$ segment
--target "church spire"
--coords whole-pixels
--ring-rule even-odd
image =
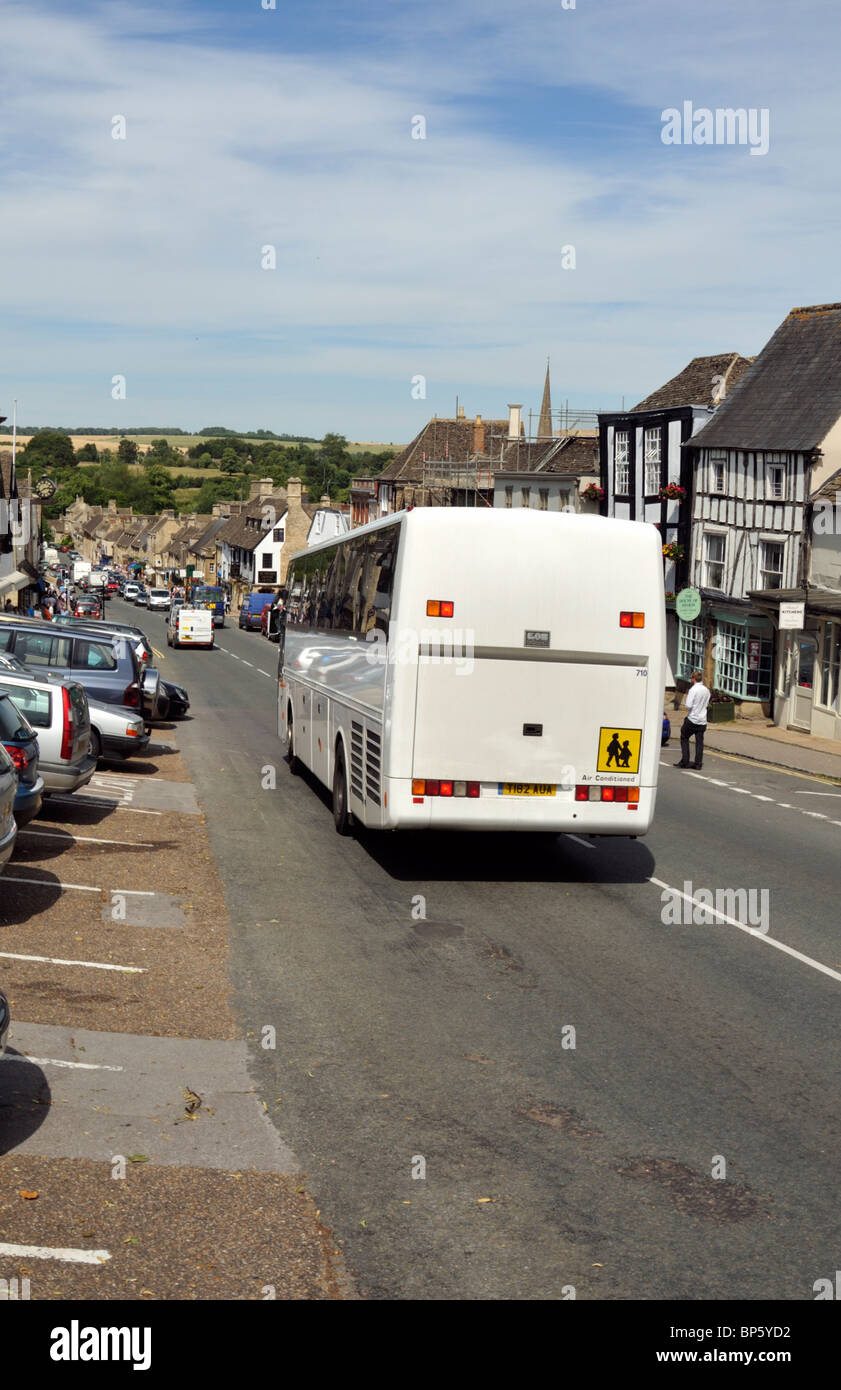
[[[538,427],[538,440],[553,439],[551,405],[549,363],[548,356],[545,380]]]

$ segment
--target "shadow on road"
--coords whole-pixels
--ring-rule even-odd
[[[11,1152],[37,1131],[47,1118],[52,1101],[49,1083],[40,1066],[9,1047],[0,1062],[0,1156]]]

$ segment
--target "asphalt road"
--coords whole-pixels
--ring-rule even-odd
[[[161,616],[133,610],[165,658],[161,669],[187,686],[197,718],[182,729],[182,749],[204,809],[231,916],[234,1010],[251,1045],[250,1069],[278,1129],[307,1171],[307,1183],[364,1296],[384,1298],[558,1298],[574,1289],[578,1299],[813,1299],[813,1283],[838,1267],[837,1157],[841,1118],[836,1020],[841,988],[841,956],[835,899],[841,832],[841,788],[709,754],[701,778],[672,768],[678,752],[664,750],[656,825],[641,841],[503,836],[337,837],[326,794],[310,778],[290,775],[276,738],[276,646],[230,626],[217,633],[217,650],[168,652]],[[665,884],[695,899],[700,889],[755,888],[764,931],[749,932],[719,916],[711,924],[663,921]],[[113,600],[111,616],[127,618],[132,609]]]

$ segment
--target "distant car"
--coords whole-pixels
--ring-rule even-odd
[[[102,609],[101,604],[98,598],[92,596],[90,597],[82,597],[76,600],[74,607],[74,616],[79,617],[86,617],[94,619],[102,619]]]
[[[111,595],[119,592],[120,586],[118,581],[110,577],[107,584],[107,591],[109,595]]]
[[[152,610],[168,611],[171,603],[170,592],[166,589],[157,588],[149,590],[147,607]]]
[[[4,868],[13,851],[17,834],[17,827],[14,815],[14,802],[17,789],[17,775],[13,762],[0,742],[0,872]]]
[[[666,713],[664,711],[662,729],[661,745],[665,745],[669,742],[671,733],[671,723]]]
[[[141,587],[140,585],[132,581],[127,581],[124,585],[122,592],[122,597],[129,602],[133,602]]]
[[[133,600],[135,606],[148,606],[148,601],[149,595],[148,591],[145,587],[141,586],[138,590]]]
[[[261,630],[261,626],[263,610],[272,605],[275,597],[273,593],[262,593],[258,592],[247,595],[242,602],[239,613],[239,628],[249,630]]]
[[[14,817],[19,829],[31,821],[41,808],[45,784],[38,771],[39,755],[39,744],[35,731],[21,713],[8,691],[0,689],[0,741],[15,766],[18,782],[14,803]]]
[[[93,757],[122,760],[145,752],[151,736],[143,720],[134,709],[89,701],[90,729],[90,752]]]

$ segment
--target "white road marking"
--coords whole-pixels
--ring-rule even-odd
[[[261,668],[257,668],[258,673],[262,674],[272,679],[271,673],[265,671]]]
[[[730,790],[737,794],[746,795],[761,802],[772,804],[781,809],[793,809],[806,816],[813,818],[826,820],[830,824],[841,826],[841,822],[832,820],[827,816],[820,813],[806,811],[802,806],[798,806],[787,803],[776,802],[773,797],[762,795],[726,782],[720,779],[713,778],[687,769],[687,775],[706,781],[710,784]],[[804,791],[798,791],[794,794],[803,795],[841,797],[841,792],[837,793]],[[669,765],[661,761],[662,766]]]
[[[101,1264],[112,1258],[109,1250],[86,1250],[70,1248],[57,1248],[12,1244],[0,1242],[0,1256],[4,1255],[19,1258],[53,1259],[68,1263]]]
[[[71,884],[44,879],[26,878],[11,875],[7,872],[4,876],[5,881],[33,885],[49,887],[57,887],[61,889],[94,892],[102,893],[102,889],[84,885]]]
[[[106,1070],[114,1072],[124,1072],[124,1067],[116,1065],[94,1064],[70,1061],[59,1059],[32,1057],[24,1054],[7,1054],[3,1057],[3,1062],[26,1062],[38,1065],[52,1065],[65,1068],[96,1070]]]
[[[595,846],[587,841],[572,833],[566,832],[567,838],[571,838],[584,847],[590,849],[595,849]]]
[[[128,973],[148,973],[146,968],[122,966],[112,964],[28,955],[6,952],[0,952],[0,957],[9,959],[68,966],[79,966]]]
[[[60,888],[67,890],[85,891],[97,893],[109,893],[112,897],[116,895],[129,896],[156,896],[155,892],[151,890],[110,889],[99,886],[81,885],[43,879],[18,877],[7,873],[4,878],[8,881]]]
[[[230,652],[234,659],[240,660],[239,656],[232,652]]]
[[[159,811],[147,810],[125,805],[121,800],[98,798],[81,793],[75,795],[53,794],[50,801],[71,802],[77,806],[81,804],[100,807],[121,809],[136,814],[144,814],[158,816],[164,814]]]
[[[253,669],[253,663],[248,662],[244,659],[242,659],[244,665],[245,665]]]
[[[830,968],[761,931],[724,914],[656,878],[650,877],[649,882],[678,896],[725,922],[750,935],[754,938],[785,953],[820,972],[836,980],[841,982],[841,973]]]
[[[85,842],[149,848],[154,847],[152,842],[137,842],[86,836],[84,837],[75,835],[68,831],[62,832],[53,832],[37,829],[26,828],[18,832],[18,838],[22,835],[51,838],[70,839],[77,843],[85,843]]]

